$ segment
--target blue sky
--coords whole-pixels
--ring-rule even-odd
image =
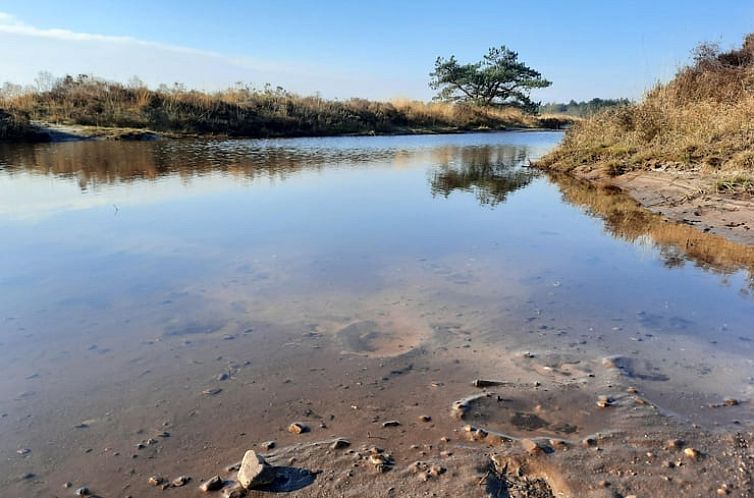
[[[318,91],[326,97],[431,98],[427,76],[437,55],[455,55],[464,62],[478,59],[491,46],[506,44],[555,84],[533,95],[543,101],[609,97],[638,97],[655,82],[669,79],[688,58],[691,49],[700,41],[719,42],[724,49],[740,43],[746,33],[754,30],[754,2],[742,0],[688,1],[603,1],[419,1],[223,1],[122,1],[46,0],[0,1],[0,45],[11,49],[0,51],[0,79],[29,84],[41,69],[57,74],[85,72],[123,81],[136,74],[148,83],[181,81],[192,87],[217,90],[240,80],[260,86],[267,82],[306,94]]]

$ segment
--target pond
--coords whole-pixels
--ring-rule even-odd
[[[562,133],[530,131],[449,135],[217,141],[91,142],[4,146],[0,151],[0,432],[3,485],[46,492],[76,478],[97,482],[133,466],[128,486],[141,485],[157,461],[166,471],[232,457],[248,442],[289,437],[282,428],[297,417],[339,421],[352,407],[368,404],[380,413],[405,413],[406,399],[426,410],[446,410],[476,376],[498,378],[524,383],[541,378],[555,386],[600,376],[606,366],[649,397],[663,413],[682,421],[724,426],[752,418],[750,409],[710,409],[727,397],[746,399],[753,393],[754,250],[651,215],[618,192],[592,187],[570,178],[543,175],[527,165],[559,143]],[[613,423],[581,414],[559,421],[574,432]],[[165,429],[174,436],[150,447],[134,449],[134,445]],[[518,425],[544,430],[540,418],[522,417],[527,407],[517,407]],[[359,425],[355,420],[337,429],[356,439]],[[446,386],[447,396],[423,390],[429,382]],[[392,374],[402,382],[383,385]],[[150,452],[151,463],[137,456]]]

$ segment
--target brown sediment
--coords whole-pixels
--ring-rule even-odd
[[[745,498],[751,485],[751,432],[693,427],[655,407],[656,400],[629,389],[651,365],[627,365],[618,358],[576,358],[556,352],[514,353],[503,344],[477,349],[463,348],[463,338],[425,336],[423,346],[399,355],[343,354],[340,334],[303,334],[299,325],[287,329],[256,322],[253,332],[226,341],[221,331],[165,336],[134,359],[126,338],[106,368],[94,362],[87,365],[88,378],[78,388],[88,395],[72,406],[61,398],[66,386],[37,387],[45,402],[66,408],[42,424],[34,396],[15,401],[2,425],[8,448],[32,448],[4,463],[3,487],[10,495],[53,494],[67,481],[101,495],[163,496],[166,491],[149,485],[148,476],[191,477],[183,492],[191,496],[204,481],[218,474],[228,488],[236,478],[236,463],[249,448],[260,452],[276,470],[277,480],[248,496],[285,491],[296,497],[415,496],[527,497],[531,498],[627,496],[711,496],[724,484],[733,498]],[[216,396],[204,396],[201,390],[218,386],[214,376],[220,367],[234,372]],[[511,380],[482,392],[470,382],[480,377]],[[748,400],[720,409],[733,416],[750,410]],[[91,387],[115,378],[118,392]],[[287,428],[294,421],[311,429],[293,434]],[[455,418],[451,408],[458,399],[467,409]],[[693,460],[683,454],[684,447],[695,447],[699,456]],[[683,439],[684,445],[666,449],[668,439]],[[31,422],[39,429],[34,435],[22,429]],[[609,407],[598,406],[600,396],[610,397]],[[429,423],[419,419],[425,413],[433,414]],[[150,365],[150,371],[142,372],[137,365]],[[332,444],[346,438],[351,444]],[[25,472],[37,475],[21,480]],[[23,414],[32,409],[31,421]]]

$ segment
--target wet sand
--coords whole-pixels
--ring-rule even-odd
[[[21,384],[26,388],[3,418],[6,449],[31,449],[30,453],[6,456],[4,496],[66,496],[63,483],[87,487],[99,496],[202,496],[196,486],[215,474],[232,482],[235,472],[225,470],[251,448],[264,453],[272,464],[312,471],[314,480],[292,496],[489,496],[713,496],[722,485],[733,496],[750,496],[752,481],[751,425],[732,422],[750,417],[752,407],[747,399],[732,407],[713,395],[677,400],[654,394],[653,384],[670,382],[692,364],[662,369],[640,359],[596,356],[589,346],[571,347],[550,339],[547,347],[535,340],[514,345],[494,344],[449,324],[437,324],[430,337],[407,337],[403,353],[392,343],[353,341],[353,326],[321,333],[306,324],[278,330],[260,322],[230,339],[218,332],[161,337],[136,358],[133,346],[115,341],[69,359],[61,369],[81,371],[79,388],[88,394],[73,405],[65,395],[69,386],[55,386],[54,374],[39,364]],[[170,479],[186,474],[193,479],[184,489],[157,489],[146,484],[153,474]],[[380,472],[368,459],[374,445],[390,453],[394,464]],[[697,426],[681,415],[684,405],[692,405],[699,416]],[[286,431],[292,421],[306,425],[310,430],[297,436]],[[471,384],[475,379],[496,380],[502,385],[480,388]],[[332,440],[345,437],[351,444],[345,449],[331,449]],[[48,412],[33,409],[39,401],[62,409]],[[683,446],[667,447],[667,440],[683,439]],[[699,451],[698,458],[684,455],[685,447]],[[432,465],[444,469],[438,476],[427,472]],[[606,407],[597,406],[602,396],[610,397]],[[522,351],[520,345],[538,346],[538,350]],[[397,420],[401,425],[384,427],[387,420]],[[274,449],[264,449],[265,441],[275,441]],[[94,357],[105,354],[107,367]],[[284,479],[275,486],[289,486]]]
[[[584,167],[573,172],[574,176],[593,182],[598,185],[617,187],[623,191],[649,210],[681,224],[692,226],[705,233],[713,233],[742,244],[754,245],[754,199],[747,195],[738,195],[718,193],[714,191],[715,176],[693,171],[678,171],[671,169],[651,171],[636,171],[617,176],[608,176],[602,171]]]
[[[18,291],[7,298],[26,305],[3,310],[3,359],[7,375],[0,379],[1,496],[72,496],[81,485],[101,497],[222,496],[222,491],[206,494],[198,489],[202,482],[218,474],[229,490],[237,476],[233,467],[248,449],[257,450],[279,469],[276,482],[248,496],[354,497],[389,496],[598,497],[751,496],[753,484],[752,336],[745,319],[751,308],[750,277],[754,262],[750,248],[648,215],[622,194],[567,180],[534,178],[476,168],[498,152],[473,147],[400,153],[386,174],[404,174],[429,157],[463,165],[463,175],[441,171],[427,176],[431,187],[445,196],[462,192],[464,214],[457,226],[444,213],[437,230],[420,231],[436,221],[422,217],[412,224],[397,216],[373,240],[365,230],[357,241],[336,230],[324,236],[344,252],[324,246],[323,255],[282,238],[276,225],[271,241],[256,232],[235,244],[224,242],[215,254],[199,242],[174,250],[169,229],[159,227],[165,259],[116,260],[126,267],[125,278],[106,273],[90,277],[91,266],[80,261],[65,282],[41,281],[52,295],[30,292],[14,274],[2,282]],[[540,193],[518,208],[534,219],[561,195],[568,224],[589,215],[587,226],[553,239],[553,224],[537,222],[538,238],[525,239],[512,228],[491,242],[468,231],[469,217],[483,206],[480,234],[501,224],[491,207],[515,209],[519,188]],[[654,303],[653,278],[680,279],[665,302]],[[609,244],[577,261],[581,243],[568,238],[572,232]],[[211,231],[217,220],[201,221],[201,203],[189,216],[191,232]],[[573,273],[542,259],[552,249],[572,258]],[[191,477],[187,485],[163,488],[148,482],[150,477]],[[365,196],[380,177],[354,175],[352,187]],[[645,260],[616,249],[639,241],[650,247]],[[523,252],[537,251],[540,260],[525,268],[511,248],[523,245]],[[184,250],[213,261],[205,275],[196,268],[206,263],[183,264]],[[434,252],[445,234],[453,241],[472,239],[455,250]],[[146,250],[137,238],[115,246],[119,252]],[[641,274],[638,283],[626,280],[615,259]],[[95,214],[111,225],[115,216],[109,207]],[[706,311],[693,303],[697,294],[713,304]],[[335,204],[326,211],[328,221],[343,216]],[[287,429],[296,421],[309,430],[295,435]],[[464,191],[469,181],[489,190]],[[77,263],[75,251],[67,252],[66,265]],[[382,163],[367,162],[366,168],[386,170]],[[600,263],[601,252],[610,249],[608,263]],[[105,265],[87,248],[96,268]],[[598,240],[589,222],[605,232]],[[510,157],[527,159],[519,148]],[[121,217],[133,209],[121,203]],[[391,154],[378,149],[379,162]],[[319,181],[312,174],[300,184]],[[528,221],[521,233],[535,231]],[[350,442],[332,447],[338,437]],[[419,187],[427,189],[424,170]]]

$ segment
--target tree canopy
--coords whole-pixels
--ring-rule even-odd
[[[504,46],[497,48],[491,48],[481,61],[461,65],[453,55],[448,59],[441,57],[436,58],[434,69],[430,74],[430,87],[439,92],[434,99],[453,102],[463,102],[486,107],[493,106],[499,107],[506,106],[518,107],[528,112],[535,112],[540,104],[531,100],[529,96],[531,89],[549,87],[551,82],[543,78],[541,74],[518,59],[518,54]]]

